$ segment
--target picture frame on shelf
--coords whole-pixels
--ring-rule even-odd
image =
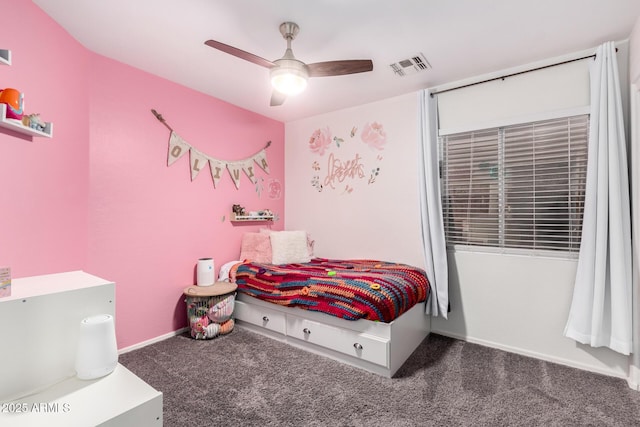
[[[0,65],[11,65],[11,51],[7,49],[0,49]]]

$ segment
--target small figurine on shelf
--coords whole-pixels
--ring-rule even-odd
[[[237,216],[244,216],[245,214],[245,208],[238,204],[234,204],[232,207],[232,209],[233,213]]]
[[[261,211],[260,210],[259,215],[262,216],[267,217],[271,217],[273,216],[272,212],[268,209],[265,209]]]
[[[39,113],[35,114],[31,114],[28,116],[29,120],[29,124],[28,126],[33,129],[43,132],[44,131],[46,126],[45,122],[41,120],[40,115]]]
[[[44,132],[46,126],[46,122],[42,121],[39,114],[32,114],[28,115],[24,114],[22,118],[22,124],[25,126],[38,131]]]

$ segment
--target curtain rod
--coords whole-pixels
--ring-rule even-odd
[[[499,80],[503,80],[506,78],[528,73],[534,71],[536,71],[553,67],[582,60],[590,58],[595,58],[597,54],[593,54],[587,56],[552,64],[518,72],[505,75],[498,77],[493,78],[456,87],[439,91],[433,92],[429,95],[432,97],[439,94],[481,84],[493,81]],[[618,47],[614,50],[618,53]]]

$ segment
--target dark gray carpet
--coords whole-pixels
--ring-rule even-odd
[[[206,341],[196,341],[185,335],[172,338],[120,356],[121,363],[155,388],[164,393],[164,421],[167,426],[519,426],[640,426],[640,393],[629,389],[625,381],[504,352],[433,334],[424,340],[392,380],[321,357],[237,327],[231,334]]]

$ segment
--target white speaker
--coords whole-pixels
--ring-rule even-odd
[[[118,357],[114,321],[113,316],[106,314],[101,314],[83,319],[80,324],[80,331],[78,339],[78,343],[75,366],[78,379],[88,380],[98,378],[109,374],[116,368],[118,361]]]
[[[210,286],[214,284],[214,262],[212,258],[199,258],[197,265],[197,286]]]

